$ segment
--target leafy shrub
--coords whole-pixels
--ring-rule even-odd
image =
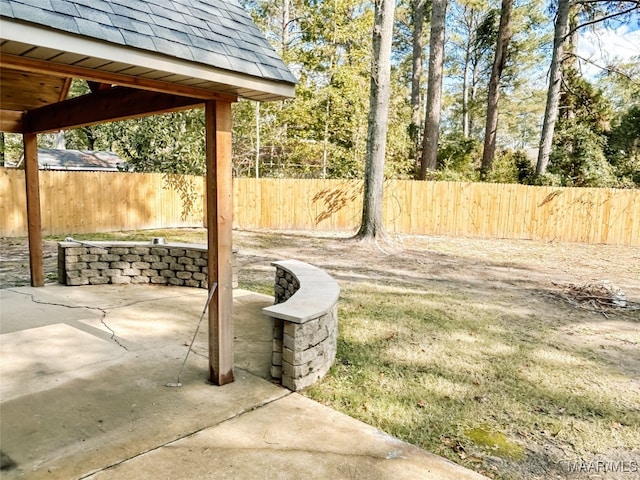
[[[434,173],[437,180],[461,180],[477,181],[479,177],[478,171],[481,154],[481,144],[477,139],[469,138],[465,138],[459,133],[443,136],[440,144],[437,161],[438,167]]]
[[[608,143],[606,149],[606,155],[610,162],[614,167],[617,175],[620,180],[620,186],[625,187],[629,187],[640,186],[640,105],[635,105],[630,108],[616,121],[614,126],[608,134]]]
[[[563,186],[588,187],[615,187],[618,183],[614,169],[605,156],[603,151],[607,141],[604,136],[596,133],[586,124],[577,122],[571,123],[561,129],[556,131],[554,138],[554,149],[551,153],[548,172],[559,176]]]
[[[535,170],[531,161],[527,156],[526,152],[519,150],[503,150],[495,156],[492,169],[487,178],[487,181],[497,183],[512,183],[531,184]]]

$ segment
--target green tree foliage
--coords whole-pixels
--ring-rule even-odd
[[[204,175],[205,171],[204,143],[205,139],[204,130],[204,118],[202,109],[193,109],[131,120],[110,124],[111,132],[111,144],[113,149],[124,158],[135,171],[144,172],[158,172],[176,174]]]
[[[388,124],[388,135],[386,152],[385,171],[386,178],[413,178],[415,174],[415,165],[414,141],[411,137],[411,131],[407,126],[412,116],[412,106],[410,100],[410,83],[403,83],[400,78],[402,72],[395,68],[392,72],[392,90]]]
[[[610,104],[601,91],[579,75],[575,69],[569,67],[564,75],[565,86],[561,95],[559,113],[549,165],[548,172],[557,177],[562,185],[571,186],[610,187],[619,185],[615,170],[605,155],[610,127],[611,109]]]
[[[7,133],[2,133],[2,142],[0,142],[0,153],[3,161],[3,165],[10,165],[14,166],[20,164],[23,169],[23,163],[21,163],[23,155],[23,139],[21,134]],[[56,143],[56,134],[43,134],[38,136],[37,140],[39,148],[54,148]]]
[[[19,161],[23,153],[22,136],[17,134],[3,133],[2,138],[3,140],[0,146],[2,149],[2,157],[3,165],[14,164]]]
[[[494,161],[493,168],[486,180],[495,183],[508,183],[531,184],[533,181],[535,171],[531,160],[523,150],[517,150],[505,149],[497,153]]]
[[[550,78],[545,112],[536,169],[537,175],[544,175],[549,162],[559,110],[560,97],[563,87],[570,83],[563,79],[565,74],[573,75],[578,64],[577,47],[579,36],[582,31],[600,26],[606,27],[620,22],[636,20],[640,7],[637,0],[603,1],[586,1],[557,0],[557,11],[555,17],[555,28],[553,52],[550,70]]]
[[[616,61],[604,66],[604,68],[596,78],[596,85],[602,90],[604,95],[610,100],[614,112],[620,112],[624,113],[629,107],[640,103],[640,55],[637,55],[627,62]]]
[[[606,149],[605,149],[607,156],[614,168],[617,176],[620,182],[620,186],[627,187],[640,186],[640,105],[633,105],[615,121],[615,124],[607,136],[608,140]]]
[[[448,115],[445,111],[444,120],[450,130],[459,128],[462,132],[463,136],[480,135],[482,109],[484,101],[480,98],[483,90],[481,87],[486,75],[490,59],[490,49],[484,40],[486,27],[480,27],[486,24],[490,12],[488,3],[473,1],[452,2],[449,12],[449,48],[446,60],[447,76],[451,86],[445,93],[445,104],[450,105]]]
[[[638,178],[637,149],[638,135],[640,131],[637,122],[640,117],[637,109],[633,107],[621,116],[615,128],[611,128],[612,111],[610,102],[605,98],[604,93],[579,75],[575,69],[569,67],[564,75],[565,84],[560,101],[559,116],[554,137],[548,172],[560,185],[583,187],[598,187],[633,186]]]
[[[585,123],[575,122],[570,122],[557,128],[554,138],[554,148],[551,153],[548,171],[551,177],[555,176],[560,185],[582,187],[612,187],[617,185],[617,180],[614,175],[614,170],[604,155],[605,138],[594,131]]]
[[[89,126],[65,131],[65,148],[81,150],[103,150],[116,152],[126,161],[130,169],[140,172],[153,172],[177,174],[204,175],[205,169],[204,142],[204,118],[202,109],[188,110],[130,120]],[[73,80],[68,97],[70,98],[91,93],[86,81]],[[42,148],[53,148],[56,141],[55,134],[38,135],[38,145]],[[12,135],[12,152],[22,154],[21,139],[19,135]]]
[[[109,151],[113,150],[111,143],[111,139],[113,136],[111,126],[107,124],[87,126],[70,130],[65,132],[65,144],[67,149],[99,151],[102,150]],[[90,89],[87,82],[73,78],[68,94],[68,98],[73,98],[90,93]]]
[[[256,176],[256,158],[260,177],[364,178],[370,83],[371,37],[374,9],[371,0],[243,0],[244,5],[299,80],[295,98],[282,102],[258,104],[242,99],[233,106],[234,126],[233,151],[235,176]],[[599,76],[582,79],[576,48],[584,27],[597,31],[607,15],[629,12],[637,16],[637,2],[622,0],[618,2],[575,2],[564,62],[564,79],[549,174],[535,181],[563,185],[612,185],[637,188],[640,184],[637,132],[640,85],[640,57],[625,62],[611,57]],[[496,47],[500,0],[448,0],[441,124],[436,168],[428,178],[477,180],[480,159],[479,141],[483,138],[489,78]],[[544,0],[514,1],[511,22],[513,32],[499,86],[499,117],[493,170],[487,173],[487,181],[532,182],[529,160],[539,144],[550,61],[555,5]],[[202,175],[204,171],[203,118],[200,109],[141,119],[86,127],[65,132],[66,148],[117,151],[135,170]],[[401,0],[397,2],[392,55],[392,80],[385,164],[385,178],[411,178],[419,152],[411,132],[424,131],[427,67],[423,70],[418,99],[412,89],[415,6],[424,2],[424,39],[428,38],[431,1]],[[22,137],[5,133],[0,151],[6,162],[19,162],[22,152]],[[73,81],[70,97],[91,92],[85,81]],[[51,148],[55,145],[55,135],[38,135],[39,146]],[[425,41],[423,58],[428,58],[430,47]],[[620,21],[631,22],[627,15]]]
[[[632,62],[625,63],[609,64],[597,78],[597,85],[611,102],[612,111],[611,128],[607,134],[607,145],[605,149],[605,155],[613,166],[622,187],[640,187],[640,56],[636,56]]]
[[[279,2],[246,2],[246,6],[274,42],[299,78],[295,99],[282,103],[265,105],[271,113],[270,117],[262,116],[261,125],[264,140],[260,155],[264,176],[362,177],[366,142],[366,122],[368,111],[369,71],[371,52],[370,41],[373,13],[366,2],[353,0],[312,1],[296,2],[283,0]],[[234,123],[244,132],[249,130],[246,124],[255,124],[255,118],[246,115],[247,109],[243,107],[234,112]],[[282,14],[288,10],[290,18],[286,36],[282,32]],[[264,123],[271,121],[280,128],[271,129]],[[251,157],[246,150],[241,158]]]
[[[445,103],[448,111],[443,112],[447,131],[461,130],[466,137],[483,138],[483,128],[486,112],[488,84],[496,45],[500,16],[499,1],[483,2],[472,0],[460,0],[451,4],[448,29],[449,34],[446,68],[447,85]],[[505,64],[501,79],[500,118],[498,145],[503,148],[516,146],[533,145],[539,136],[538,124],[542,111],[540,97],[545,80],[542,65],[545,59],[545,50],[541,47],[549,40],[548,19],[543,9],[543,2],[538,0],[529,2],[515,2],[512,14],[512,34],[507,54],[508,60]]]
[[[431,173],[428,179],[435,180],[468,181],[477,181],[479,178],[479,160],[481,156],[481,142],[477,139],[469,137],[464,137],[461,132],[456,132],[450,134],[444,135],[441,140],[437,161],[437,169]]]

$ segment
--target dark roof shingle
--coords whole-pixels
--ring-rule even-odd
[[[295,78],[267,41],[245,10],[234,0],[113,0],[109,2],[102,0],[2,0],[1,16],[111,43],[154,52],[219,68],[279,82],[296,83]]]

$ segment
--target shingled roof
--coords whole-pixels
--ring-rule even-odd
[[[289,90],[274,89],[277,98],[291,96],[296,79],[237,0],[2,0],[0,7],[2,22],[1,37],[13,41],[9,46],[3,45],[3,53],[30,57],[27,51],[20,51],[20,46],[46,48],[54,55],[46,60],[82,66],[91,59],[100,58],[120,65],[123,71],[130,71],[134,66],[188,76],[191,85],[197,85],[197,79],[215,83],[220,90],[251,98],[272,99],[255,94],[265,85],[285,85]],[[120,50],[99,49],[96,43],[113,47],[126,47],[128,51],[126,55]],[[232,85],[229,75],[235,80],[244,79],[239,85]],[[167,68],[168,64],[181,66],[178,73],[175,68]],[[90,45],[81,45],[81,39],[94,42]],[[94,61],[90,68],[103,68]],[[108,67],[117,72],[117,65]]]

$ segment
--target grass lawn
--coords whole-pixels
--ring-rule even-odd
[[[340,306],[341,327],[337,362],[327,378],[307,391],[307,395],[396,436],[496,478],[549,478],[568,469],[568,464],[558,462],[590,458],[621,446],[631,449],[640,445],[640,415],[638,389],[625,392],[623,386],[630,383],[627,376],[610,368],[587,348],[568,348],[558,339],[557,328],[528,311],[489,306],[460,294],[446,294],[366,283],[345,289]]]

